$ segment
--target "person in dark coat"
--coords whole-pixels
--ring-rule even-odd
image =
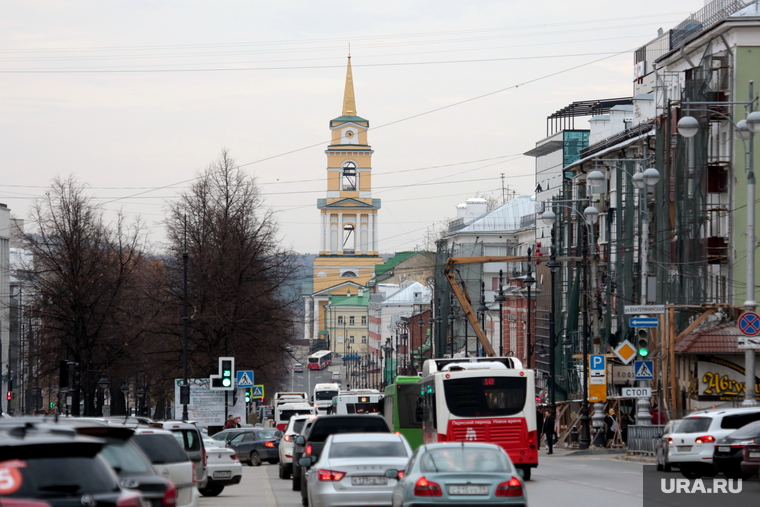
[[[546,410],[543,425],[543,432],[545,435],[548,448],[548,454],[553,454],[553,442],[555,435],[555,419],[554,415],[550,410]]]

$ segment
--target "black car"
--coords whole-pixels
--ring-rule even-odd
[[[760,421],[755,421],[744,426],[727,436],[717,441],[715,445],[713,456],[713,465],[716,471],[722,473],[729,478],[738,478],[747,479],[752,475],[742,472],[741,463],[743,459],[743,453],[746,445],[760,443]]]
[[[306,477],[299,462],[300,458],[311,458],[311,464],[315,463],[319,458],[328,436],[333,434],[356,433],[391,433],[391,430],[384,418],[373,414],[353,414],[349,415],[330,415],[320,416],[313,420],[312,424],[304,430],[303,434],[296,436],[293,457],[294,469],[293,478],[296,482],[296,468],[299,472],[300,488],[303,506],[308,506],[308,494]]]
[[[55,507],[144,507],[144,502],[139,493],[122,490],[118,477],[100,454],[105,444],[104,440],[80,436],[72,432],[61,431],[49,432],[34,423],[26,423],[17,427],[2,427],[0,433],[0,497],[41,500]]]
[[[277,439],[283,432],[272,428],[239,428],[231,430],[225,430],[224,440],[228,446],[234,449],[240,462],[246,462],[250,466],[260,466],[264,460],[271,464],[277,464],[279,461],[279,452]]]

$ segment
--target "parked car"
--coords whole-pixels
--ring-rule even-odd
[[[83,499],[87,499],[86,507],[146,507],[145,501],[138,492],[122,489],[119,478],[100,453],[106,444],[104,440],[77,435],[71,428],[53,432],[32,423],[19,427],[3,427],[0,431],[0,496],[16,500],[43,499],[50,507],[68,507],[84,505]],[[76,492],[76,496],[72,497],[72,492]]]
[[[745,445],[743,452],[743,459],[741,463],[741,468],[742,472],[750,477],[757,475],[760,471],[760,444]]]
[[[298,435],[295,440],[294,461],[294,481],[296,474],[296,464],[299,470],[300,486],[302,505],[308,506],[308,487],[304,470],[300,460],[303,457],[315,458],[312,462],[317,461],[320,457],[326,441],[330,435],[348,433],[392,433],[384,418],[373,415],[363,415],[353,414],[351,415],[329,415],[317,417],[302,435]],[[299,461],[295,461],[296,456]]]
[[[668,445],[668,460],[672,466],[677,466],[685,477],[690,479],[714,475],[713,456],[715,443],[743,426],[752,422],[760,420],[760,408],[754,407],[714,410],[696,413],[684,418],[679,426],[678,431],[671,434],[672,443]]]
[[[405,470],[389,470],[385,472],[387,478],[398,480],[392,492],[392,507],[408,507],[417,505],[512,505],[527,506],[526,488],[522,479],[506,453],[502,448],[494,444],[470,442],[422,445],[410,460]]]
[[[239,460],[246,463],[250,466],[260,466],[264,460],[271,464],[277,464],[279,460],[279,454],[276,439],[282,433],[278,430],[271,428],[255,427],[253,428],[240,428],[233,430],[229,430],[225,437],[225,441],[228,446],[235,450]]]
[[[299,363],[295,363],[293,366],[293,369],[294,373],[303,373],[304,369],[303,365]]]
[[[199,488],[205,487],[207,479],[206,462],[206,455],[203,443],[203,436],[200,430],[194,423],[182,421],[162,421],[152,423],[151,426],[165,429],[171,432],[183,448],[195,467],[196,479]]]
[[[714,447],[713,464],[716,471],[722,473],[729,478],[739,478],[746,479],[753,475],[742,471],[741,464],[743,460],[744,447],[747,445],[760,443],[760,421],[756,421],[745,426],[725,437],[718,440]]]
[[[406,468],[412,451],[404,436],[391,433],[349,433],[329,435],[319,459],[313,456],[302,458],[302,466],[311,467],[307,475],[308,504],[312,507],[328,507],[334,505],[390,505],[392,492],[397,480],[398,470]],[[394,478],[389,478],[385,476],[386,470],[394,470]]]
[[[299,435],[308,421],[316,417],[312,415],[297,415],[290,418],[283,435],[279,439],[278,445],[279,461],[279,477],[282,479],[289,479],[293,471],[293,452],[295,436]]]
[[[149,459],[155,471],[172,482],[177,490],[177,498],[176,507],[197,507],[199,495],[195,470],[195,466],[175,437],[170,431],[148,427],[137,427],[132,438]]]
[[[679,420],[671,420],[666,424],[660,437],[655,444],[655,453],[657,470],[669,472],[671,471],[671,464],[668,458],[668,446],[672,441],[671,434],[677,431],[678,427],[682,420],[678,419]]]
[[[207,438],[203,440],[207,458],[207,482],[204,488],[198,488],[201,495],[209,497],[221,494],[225,487],[237,484],[239,484],[242,478],[242,467],[234,450],[228,447],[222,442]]]

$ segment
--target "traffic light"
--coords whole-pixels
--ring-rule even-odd
[[[210,375],[210,389],[215,390],[231,390],[235,389],[234,382],[235,369],[233,357],[220,357],[218,360],[218,373]]]
[[[68,388],[69,384],[69,369],[67,360],[59,360],[59,388],[64,389]]]
[[[639,357],[645,358],[649,355],[650,337],[650,332],[648,328],[637,328],[636,335],[637,333],[637,349]]]
[[[245,400],[246,404],[250,404],[252,400],[251,397],[251,388],[249,388],[245,390]]]
[[[223,359],[221,362],[221,366],[222,386],[226,388],[232,387],[233,379],[232,381],[233,369],[233,361],[230,359]]]
[[[6,399],[10,401],[11,400],[13,399],[13,393],[12,391],[8,391],[6,397]]]

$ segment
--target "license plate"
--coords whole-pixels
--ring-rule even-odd
[[[691,451],[692,447],[693,446],[677,446],[677,450],[680,452],[687,452]]]
[[[720,446],[719,448],[718,446],[718,451],[721,452],[726,453],[731,452],[731,447],[727,446]]]
[[[748,455],[750,459],[751,458],[760,458],[760,451],[750,451]]]
[[[387,485],[388,481],[388,477],[378,476],[357,476],[352,478],[352,485],[357,486],[380,485]]]
[[[488,495],[488,486],[484,485],[459,485],[457,486],[449,486],[449,495]]]
[[[229,471],[215,471],[217,472],[213,472],[213,478],[231,478],[233,472]]]

